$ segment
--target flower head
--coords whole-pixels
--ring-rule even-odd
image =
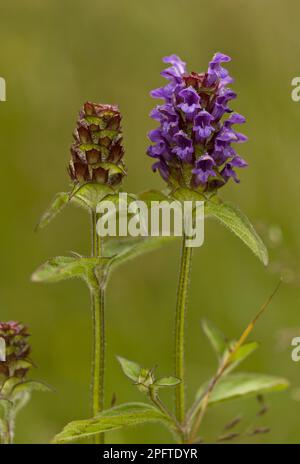
[[[6,381],[5,380],[12,377],[23,378],[25,377],[30,367],[30,362],[26,362],[31,350],[28,340],[29,335],[27,327],[17,322],[11,321],[9,322],[0,322],[0,339],[4,340],[5,353],[0,363],[0,380]]]
[[[152,91],[151,96],[155,98],[163,99],[164,103],[154,108],[149,116],[159,122],[159,127],[148,134],[150,140],[153,144],[148,148],[148,155],[157,159],[152,167],[154,171],[158,170],[163,178],[172,186],[180,186],[201,191],[213,191],[223,186],[231,178],[239,182],[235,169],[247,166],[246,162],[237,154],[231,144],[245,142],[247,137],[233,129],[233,125],[245,123],[245,118],[237,113],[233,113],[229,106],[230,101],[236,98],[236,94],[227,86],[233,81],[228,72],[222,65],[230,61],[230,57],[221,53],[216,53],[210,62],[206,73],[188,73],[184,62],[176,55],[167,56],[162,60],[170,66],[160,74],[168,80],[167,85]]]
[[[69,164],[69,172],[71,179],[75,182],[94,182],[116,186],[121,182],[125,172],[123,161],[124,149],[122,144],[121,115],[118,107],[114,105],[97,104],[86,102],[80,112],[74,134],[75,140],[71,147],[71,160]]]

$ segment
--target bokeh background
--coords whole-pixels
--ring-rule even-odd
[[[300,389],[300,365],[291,361],[291,337],[300,335],[299,254],[300,249],[299,186],[300,105],[291,100],[291,79],[300,74],[299,1],[253,0],[249,2],[238,0],[151,0],[85,0],[14,0],[1,6],[0,33],[0,74],[7,81],[7,102],[0,103],[1,202],[0,253],[0,320],[18,319],[28,324],[32,334],[33,357],[38,367],[32,375],[53,385],[58,390],[55,394],[37,393],[19,416],[15,439],[21,443],[46,443],[70,420],[87,417],[89,413],[89,385],[91,350],[91,322],[88,292],[83,283],[71,281],[54,285],[32,284],[29,275],[44,259],[73,250],[87,254],[89,250],[89,222],[84,212],[70,207],[38,235],[34,229],[40,215],[56,192],[69,188],[66,168],[77,112],[85,100],[119,104],[124,118],[123,126],[129,176],[124,187],[130,192],[163,187],[162,180],[150,171],[151,160],[145,156],[147,131],[154,126],[148,115],[153,105],[148,91],[161,85],[162,56],[176,52],[187,62],[190,70],[203,71],[215,51],[221,51],[233,57],[230,69],[239,96],[233,107],[246,116],[248,122],[243,129],[250,138],[240,153],[249,161],[249,168],[240,174],[241,185],[229,184],[222,192],[223,197],[238,204],[258,227],[270,247],[271,264],[267,271],[241,242],[216,223],[207,223],[205,245],[195,253],[187,331],[188,398],[191,402],[198,385],[214,371],[215,359],[200,327],[202,317],[209,317],[231,337],[239,334],[277,283],[281,268],[289,283],[284,284],[256,329],[254,337],[262,346],[244,365],[244,369],[286,376],[291,382],[291,390],[268,397],[270,411],[261,423],[271,427],[271,434],[250,440],[269,443],[299,443]],[[179,259],[179,248],[176,243],[130,262],[117,270],[109,286],[107,298],[107,322],[108,352],[106,385],[108,406],[115,391],[118,402],[143,399],[122,373],[115,358],[119,354],[148,366],[158,364],[160,374],[171,374],[173,363],[173,318]],[[257,410],[255,399],[211,408],[201,433],[209,441],[213,441],[228,420],[242,412],[247,425]],[[155,424],[110,433],[108,440],[113,443],[165,443],[171,440],[167,431]],[[164,399],[170,403],[171,393]]]

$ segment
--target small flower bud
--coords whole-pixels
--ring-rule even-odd
[[[151,369],[142,368],[140,372],[140,373],[137,386],[140,391],[146,394],[154,383],[155,379],[154,378],[153,373]]]

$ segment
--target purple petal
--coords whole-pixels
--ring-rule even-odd
[[[230,163],[226,164],[224,168],[221,172],[221,174],[226,182],[231,176],[237,184],[238,183],[240,182],[240,181],[237,176],[237,175],[233,168],[232,170],[232,166]]]
[[[230,127],[234,124],[241,124],[245,123],[246,120],[245,117],[238,113],[232,113],[228,119],[224,122],[224,124],[226,127]]]
[[[162,160],[160,160],[152,165],[152,169],[154,172],[158,169],[162,177],[165,181],[168,181],[169,175],[170,174],[169,171],[167,164]]]
[[[248,166],[248,163],[243,159],[237,155],[231,160],[230,164],[235,167],[243,168]]]
[[[216,52],[218,53],[215,53],[210,63],[218,63],[218,64],[222,63],[229,62],[231,61],[231,57],[220,52]]]
[[[174,67],[177,69],[180,74],[184,74],[186,71],[186,63],[180,59],[180,57],[175,54],[172,54],[172,55],[164,57],[163,60],[164,63],[169,63]]]

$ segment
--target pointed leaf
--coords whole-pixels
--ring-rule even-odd
[[[129,378],[135,382],[138,382],[141,370],[141,366],[135,362],[131,361],[128,360],[122,357],[117,356],[117,358],[120,364],[125,375]]]
[[[216,385],[209,397],[209,404],[212,404],[237,399],[250,397],[286,389],[289,385],[289,383],[286,379],[278,377],[254,373],[239,373],[237,374],[233,374],[223,377]],[[200,388],[197,394],[197,398],[200,398],[207,389],[207,384]]]
[[[161,247],[162,246],[169,243],[178,237],[125,237],[123,238],[111,239],[105,242],[104,243],[104,256],[109,257],[113,257],[111,268],[114,268],[127,261],[145,253],[150,252]]]
[[[195,191],[188,188],[176,188],[172,193],[172,198],[173,198],[180,201],[204,201],[206,200],[205,196],[200,193]]]
[[[86,278],[93,268],[106,264],[110,260],[103,258],[88,258],[66,257],[57,257],[49,260],[38,268],[32,275],[32,281],[37,282],[56,282],[76,277],[81,277]]]
[[[212,201],[213,200],[208,200],[205,205],[205,214],[214,217],[227,227],[241,239],[263,263],[264,265],[268,265],[268,252],[263,242],[248,219],[245,214],[241,212],[238,208],[228,203]]]
[[[220,359],[228,348],[228,343],[225,336],[214,324],[207,320],[202,321],[202,327],[205,334],[209,340],[212,346],[212,347],[217,354]]]
[[[49,392],[54,391],[52,387],[41,381],[30,380],[21,382],[14,386],[12,390],[12,394],[13,396],[17,396],[21,393],[26,392],[38,391]]]
[[[6,379],[1,386],[1,396],[8,398],[10,395],[12,390],[15,386],[21,382],[21,379],[17,377],[13,377],[13,376]]]
[[[256,342],[251,342],[245,344],[238,348],[236,352],[234,353],[230,359],[230,364],[226,370],[226,373],[228,373],[235,369],[249,356],[258,348],[259,344]]]
[[[11,373],[13,373],[17,370],[22,369],[28,369],[32,367],[33,367],[33,363],[31,361],[24,359],[17,359],[15,360],[11,360],[9,363],[10,375],[15,375]]]
[[[172,201],[164,192],[156,190],[146,190],[148,191],[144,191],[138,194],[138,199],[145,202],[148,205],[150,205],[152,201]]]
[[[163,377],[159,379],[155,380],[154,385],[156,387],[165,387],[174,386],[178,385],[181,381],[180,379],[172,376],[168,376],[170,377]]]
[[[125,426],[135,425],[147,422],[160,421],[170,426],[172,423],[169,418],[156,408],[150,405],[142,403],[127,403],[110,409],[105,411],[94,418],[85,420],[80,420],[69,423],[53,440],[54,443],[65,443],[75,440],[79,440],[96,435],[102,432],[118,429]]]
[[[41,218],[36,228],[37,230],[40,229],[44,228],[57,214],[61,212],[63,208],[67,205],[70,199],[70,193],[66,192],[58,192],[52,202],[48,208],[44,213]]]
[[[81,185],[74,190],[70,198],[81,206],[91,209],[95,210],[99,202],[107,195],[115,193],[113,189],[105,184],[101,184],[93,182],[88,182]]]

